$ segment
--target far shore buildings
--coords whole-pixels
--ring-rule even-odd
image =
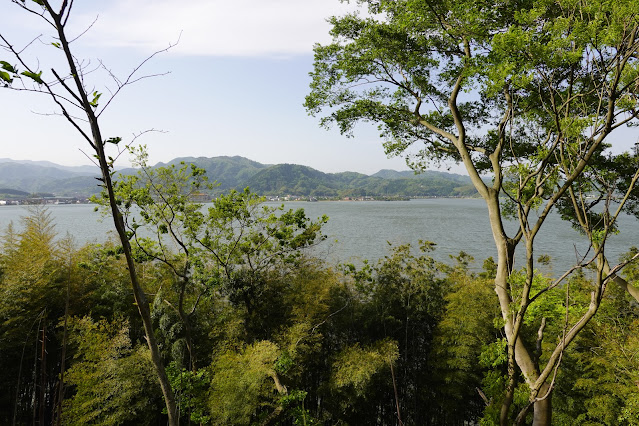
[[[52,205],[69,204],[82,204],[90,202],[87,198],[69,197],[40,197],[38,198],[29,198],[0,200],[0,206],[11,205],[19,205],[42,204]]]
[[[209,194],[201,192],[194,192],[189,195],[191,201],[198,203],[202,203],[209,202],[211,201],[211,197]]]
[[[295,201],[306,200],[307,198],[308,197],[304,197],[295,195],[287,195],[282,197],[278,196],[268,196],[266,200],[274,202],[287,201]]]

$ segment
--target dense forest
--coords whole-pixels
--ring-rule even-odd
[[[163,251],[158,241],[134,237],[137,270],[151,302],[154,327],[183,424],[362,424],[448,425],[495,424],[506,384],[506,347],[493,282],[496,267],[492,259],[484,260],[484,272],[474,274],[468,267],[474,260],[462,252],[445,265],[428,256],[434,245],[425,242],[419,247],[399,246],[390,248],[387,256],[374,265],[329,265],[305,255],[304,247],[321,242],[321,218],[311,222],[301,211],[279,212],[277,220],[248,193],[230,193],[203,215],[205,220],[225,218],[225,229],[217,229],[218,240],[197,252],[195,239],[189,241],[189,250]],[[22,222],[4,229],[0,257],[0,357],[1,371],[0,424],[161,424],[163,402],[131,291],[127,267],[117,241],[77,248],[70,237],[57,236],[47,210],[36,207]],[[596,318],[565,353],[558,373],[553,425],[593,424],[634,425],[639,420],[639,309],[621,289],[611,287]],[[590,301],[573,297],[568,310],[564,303],[570,292],[591,286],[588,270],[575,276],[528,315],[524,327],[536,330],[543,321],[548,333],[561,331],[567,318],[579,314]],[[516,392],[515,410],[527,405],[527,392]],[[627,280],[639,281],[639,267],[626,268]],[[548,278],[537,276],[540,286]]]

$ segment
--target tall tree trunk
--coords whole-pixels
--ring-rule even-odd
[[[105,186],[109,195],[110,204],[116,229],[121,241],[126,260],[133,291],[135,301],[142,320],[148,345],[151,353],[152,362],[155,367],[157,376],[159,381],[164,398],[170,426],[178,426],[178,418],[176,404],[173,392],[167,375],[153,328],[149,302],[139,282],[130,244],[126,232],[122,215],[117,206],[110,174],[104,170],[109,170],[106,161],[102,145],[98,145],[100,164],[103,171],[103,177]]]
[[[551,426],[552,405],[551,403],[552,393],[548,394],[550,388],[549,384],[545,383],[540,389],[539,396],[545,399],[537,400],[535,401],[533,409],[533,426]]]
[[[148,345],[151,353],[151,357],[163,394],[170,426],[177,426],[179,421],[177,414],[175,399],[163,362],[153,328],[148,300],[139,281],[129,239],[127,235],[123,218],[116,201],[111,178],[111,168],[104,149],[105,142],[102,137],[97,117],[89,100],[82,79],[82,71],[77,69],[76,61],[70,50],[69,42],[66,36],[62,19],[63,10],[56,14],[48,0],[42,0],[42,4],[50,15],[57,31],[61,47],[64,52],[71,76],[78,92],[76,96],[85,114],[91,130],[91,137],[89,141],[96,154],[101,171],[104,188],[107,192],[114,224],[119,237],[126,260],[135,301],[142,320]],[[74,122],[71,117],[67,117],[70,121]],[[66,7],[66,1],[62,7]]]
[[[514,266],[514,246],[504,232],[497,191],[489,190],[484,198],[488,207],[491,227],[498,253],[497,270],[495,281],[495,290],[498,296],[504,324],[504,329],[508,344],[510,358],[514,354],[514,359],[531,391],[539,377],[539,371],[532,354],[519,337],[519,332],[516,328],[511,305],[512,301],[510,293],[508,279]],[[506,421],[512,398],[507,396],[501,409],[500,418],[502,424]],[[540,417],[540,421],[546,418],[550,420],[550,414]],[[550,425],[550,423],[536,423],[536,425]],[[514,371],[509,371],[509,376],[513,375]],[[538,411],[536,404],[534,411]]]

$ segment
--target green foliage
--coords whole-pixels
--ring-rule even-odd
[[[155,382],[151,380],[148,392],[139,388],[144,372],[140,372],[127,363],[143,366],[148,356],[134,347],[140,333],[136,306],[132,303],[126,268],[117,258],[118,248],[107,245],[76,249],[70,238],[56,239],[49,212],[37,207],[23,222],[23,227],[19,232],[11,225],[5,232],[0,257],[0,321],[0,337],[1,341],[0,361],[4,365],[15,365],[16,369],[3,369],[0,403],[0,423],[11,424],[15,403],[16,421],[21,424],[31,421],[33,410],[38,410],[41,403],[37,390],[42,380],[51,394],[45,393],[44,410],[46,418],[52,418],[57,402],[51,395],[58,392],[62,355],[66,360],[66,367],[83,363],[81,376],[85,373],[89,374],[89,364],[98,370],[110,363],[119,363],[124,370],[117,370],[115,366],[108,372],[122,376],[106,378],[96,372],[92,377],[96,384],[104,379],[106,388],[94,389],[104,397],[110,392],[124,392],[122,398],[106,409],[119,412],[120,423],[136,416],[135,410],[144,410],[143,421],[152,422],[158,415]],[[98,359],[99,353],[105,346],[109,328],[106,324],[123,324],[130,323],[133,329],[131,333],[123,326],[120,338],[116,339],[122,354],[122,362],[116,354],[112,360]],[[82,337],[69,335],[87,331],[83,336],[97,345],[94,354],[89,346],[82,347],[85,352],[74,358],[70,355],[74,350],[65,341],[64,334],[81,342]],[[75,413],[80,417],[65,417],[68,421],[83,424],[82,415],[93,416],[98,408],[90,408],[87,403]],[[84,317],[80,326],[71,331],[65,326],[65,315]],[[146,402],[142,401],[139,407],[133,394],[135,390],[145,394]],[[82,388],[83,398],[94,399],[90,389]],[[68,400],[76,393],[76,388],[67,384]],[[128,411],[129,395],[133,400],[132,411]],[[127,384],[125,379],[131,372],[135,373]],[[43,333],[47,344],[42,348]],[[85,354],[89,360],[82,361]],[[109,319],[98,320],[101,316]],[[46,355],[43,360],[42,349]],[[134,318],[129,322],[126,317]]]
[[[438,405],[438,383],[434,373],[439,355],[432,353],[435,330],[445,308],[445,297],[454,282],[445,278],[447,273],[458,270],[434,261],[428,254],[434,247],[433,243],[421,241],[419,251],[413,253],[409,245],[393,247],[390,254],[373,266],[367,263],[359,269],[352,265],[346,265],[345,270],[352,283],[355,293],[350,315],[352,331],[347,334],[349,345],[343,346],[343,350],[357,348],[353,353],[362,355],[370,348],[384,341],[396,342],[399,357],[393,364],[393,372],[386,370],[385,374],[372,375],[365,393],[354,387],[340,389],[341,402],[338,407],[345,412],[344,418],[348,421],[375,422],[369,406],[375,400],[380,401],[377,409],[387,413],[384,421],[392,422],[396,415],[393,380],[397,386],[402,422],[420,424],[426,417],[442,422],[455,414],[446,414]]]
[[[21,74],[31,79],[37,83],[38,84],[44,84],[44,82],[41,77],[42,73],[42,71],[36,73],[28,71],[22,71]]]
[[[223,329],[215,338],[216,345],[211,366],[213,381],[211,401],[219,401],[211,404],[222,404],[219,408],[212,411],[213,423],[246,422],[271,416],[279,419],[290,418],[294,421],[310,424],[316,416],[312,411],[319,391],[321,398],[330,398],[330,392],[313,382],[312,376],[323,377],[327,384],[330,378],[331,366],[321,354],[333,334],[333,318],[339,317],[344,307],[338,297],[340,284],[336,275],[313,261],[305,262],[286,274],[269,274],[262,283],[261,297],[255,300],[249,312],[243,304],[226,305],[226,309],[235,313],[237,320],[242,322],[230,333]],[[228,391],[233,397],[235,402],[229,400]],[[238,390],[226,390],[239,386]],[[229,370],[229,365],[236,366]]]
[[[0,65],[2,66],[2,70],[3,69],[14,74],[18,72],[17,71],[14,66],[5,61],[0,61]]]
[[[3,281],[1,303],[7,303],[3,308],[3,327],[6,333],[14,328],[14,322],[20,322],[26,320],[19,313],[27,313],[32,316],[32,320],[42,312],[47,306],[51,308],[57,301],[57,310],[62,305],[61,276],[61,265],[58,258],[59,254],[54,243],[55,232],[50,212],[42,208],[31,209],[31,215],[22,219],[24,229],[20,232],[15,232],[12,224],[7,231],[2,249],[3,253],[1,266],[5,274]]]
[[[465,418],[481,418],[485,404],[477,392],[478,388],[491,397],[500,393],[490,392],[493,385],[490,375],[495,374],[502,380],[501,365],[505,356],[503,339],[499,339],[499,327],[495,326],[495,318],[501,318],[491,280],[485,279],[477,279],[465,273],[456,272],[449,277],[452,284],[452,290],[445,295],[445,312],[437,325],[432,352],[436,378],[437,394],[444,411],[456,411],[461,415],[462,406]],[[497,349],[496,353],[486,362],[489,353],[488,348]]]
[[[385,367],[396,361],[399,356],[397,343],[389,340],[377,342],[373,347],[362,348],[359,344],[352,345],[346,348],[337,355],[335,363],[335,370],[333,378],[336,387],[340,388],[348,386],[353,387],[358,394],[364,394],[367,386],[369,386],[372,375],[377,373]]]
[[[182,412],[187,413],[191,421],[200,424],[208,424],[211,417],[207,415],[208,391],[211,385],[210,379],[208,376],[208,370],[190,371],[183,368],[181,370],[174,362],[167,366],[167,372],[172,388],[175,392],[177,405]]]
[[[315,46],[314,70],[305,106],[311,115],[320,115],[321,126],[335,125],[349,137],[358,122],[377,123],[388,155],[403,155],[416,171],[444,161],[463,162],[490,211],[492,232],[500,255],[495,269],[490,263],[484,276],[493,276],[510,349],[519,340],[518,366],[527,378],[546,377],[561,359],[547,357],[554,348],[575,338],[568,330],[580,331],[579,314],[585,314],[591,288],[580,286],[576,296],[537,274],[531,260],[525,272],[510,274],[517,247],[525,245],[526,256],[533,256],[535,238],[553,208],[589,237],[595,249],[604,249],[607,238],[617,231],[615,205],[637,214],[639,165],[636,152],[631,154],[606,143],[615,128],[638,123],[636,90],[639,82],[636,34],[639,29],[639,6],[633,0],[579,2],[538,0],[502,3],[460,0],[437,2],[380,0],[357,2],[367,13],[331,18],[332,43]],[[504,220],[509,216],[519,219],[514,232],[505,232]],[[598,281],[594,302],[595,306],[606,286]],[[489,173],[494,177],[492,186],[480,180],[481,173]],[[523,391],[517,387],[515,404],[521,406]],[[605,252],[600,252],[598,267],[605,263]],[[547,320],[549,325],[545,332],[538,331]],[[545,337],[537,342],[538,332]]]
[[[0,256],[0,365],[13,367],[0,370],[0,423],[10,424],[14,417],[19,422],[29,422],[33,407],[42,402],[40,397],[32,397],[32,393],[44,376],[45,386],[53,386],[55,374],[55,364],[59,359],[59,353],[54,349],[60,342],[55,330],[60,316],[64,313],[66,286],[75,286],[75,277],[66,258],[74,256],[54,241],[56,235],[50,212],[40,206],[29,210],[29,215],[22,218],[20,231],[11,223],[3,233]],[[41,357],[43,334],[47,338],[49,365],[37,364]]]
[[[516,310],[521,302],[520,296],[523,292],[522,287],[530,285],[531,288],[530,293],[531,297],[540,296],[537,300],[527,308],[524,323],[527,325],[538,326],[542,318],[556,322],[563,322],[565,315],[565,293],[559,289],[548,291],[548,287],[552,285],[552,280],[544,276],[537,272],[533,275],[532,283],[530,283],[525,270],[522,269],[511,274],[509,278],[509,283],[511,287],[512,299],[512,309]]]
[[[507,343],[506,339],[502,338],[484,346],[482,351],[479,357],[479,362],[481,366],[486,367],[495,367],[500,366],[505,364],[507,360],[507,353],[506,351]]]
[[[253,424],[262,422],[304,424],[395,422],[397,409],[393,381],[397,387],[399,407],[404,424],[423,424],[427,418],[438,424],[454,424],[462,420],[495,424],[506,383],[503,326],[490,279],[495,268],[488,260],[485,277],[474,276],[470,257],[461,252],[450,266],[437,263],[428,255],[435,245],[424,241],[416,254],[407,246],[396,247],[378,263],[344,267],[345,276],[315,260],[298,257],[291,265],[283,259],[245,281],[249,304],[217,292],[205,293],[189,322],[195,346],[195,370],[185,363],[185,327],[178,312],[180,289],[172,269],[163,263],[140,257],[141,278],[155,294],[153,309],[154,324],[183,420],[203,424]],[[48,386],[57,389],[66,286],[70,286],[66,383],[62,424],[156,424],[161,417],[162,400],[130,296],[120,247],[108,244],[75,250],[69,243],[57,244],[45,210],[24,221],[25,229],[6,228],[0,258],[1,358],[3,365],[19,365],[26,342],[17,419],[29,422],[33,407],[30,395],[40,379],[33,380],[34,348],[39,337],[38,321],[48,321]],[[598,317],[566,352],[558,374],[553,416],[557,424],[636,425],[638,403],[636,399],[638,314],[619,287],[610,287]],[[543,345],[551,345],[561,333],[567,311],[569,322],[577,318],[591,299],[582,295],[592,286],[585,275],[576,275],[561,288],[541,293],[549,281],[540,276],[534,278],[531,296],[540,295],[528,310],[522,327],[536,332],[543,317],[547,323]],[[2,370],[1,422],[10,423],[18,371]],[[514,411],[527,404],[528,388],[520,379],[515,392]],[[510,278],[513,293],[526,283],[525,276],[519,272]],[[635,264],[625,272],[629,281],[637,281]],[[491,404],[486,405],[476,390],[480,389]],[[286,222],[304,220],[292,213]],[[564,308],[568,293],[569,309]]]
[[[254,272],[267,269],[278,262],[294,262],[301,254],[300,250],[324,239],[320,232],[321,227],[327,220],[326,215],[314,223],[307,218],[302,209],[286,211],[282,208],[272,208],[261,205],[263,199],[250,192],[248,188],[241,192],[232,191],[213,200],[213,205],[205,211],[202,205],[193,201],[192,196],[202,190],[211,189],[207,181],[204,170],[192,165],[182,164],[180,168],[173,164],[167,167],[148,168],[146,150],[142,147],[137,151],[132,151],[141,170],[137,175],[123,176],[116,184],[115,190],[124,215],[130,236],[144,255],[171,265],[181,276],[191,269],[194,278],[204,280],[204,275],[214,279],[218,273],[231,279],[231,273],[235,270],[244,268]],[[172,241],[179,252],[177,256],[173,256],[166,244],[165,238]],[[106,206],[106,193],[94,200]],[[139,233],[140,228],[146,229],[146,235]]]
[[[212,366],[212,386],[209,403],[214,424],[230,424],[243,425],[252,423],[254,412],[258,406],[266,404],[273,404],[268,391],[273,386],[271,377],[274,372],[274,364],[278,356],[279,349],[273,342],[261,341],[243,348],[240,352],[228,352],[218,357]]]
[[[308,393],[304,391],[294,390],[280,399],[280,403],[285,409],[289,409],[294,420],[293,423],[296,426],[311,426],[319,423],[311,416],[310,411],[304,408],[304,401]]]
[[[13,79],[10,76],[10,74],[4,71],[0,71],[0,79],[1,79],[6,83],[12,83]]]
[[[570,425],[585,424],[626,425],[636,425],[639,414],[637,400],[638,367],[636,355],[639,350],[639,310],[629,302],[627,294],[620,288],[612,287],[603,302],[600,314],[591,322],[574,347],[567,351],[565,366],[563,370],[564,377],[573,381],[571,386],[560,386],[557,390],[562,396],[558,401],[557,411],[562,424]]]
[[[320,227],[328,220],[326,216],[311,222],[302,209],[285,211],[283,207],[275,208],[262,205],[263,199],[250,192],[248,188],[242,192],[232,191],[213,200],[212,205],[207,208],[193,200],[193,196],[212,188],[207,182],[204,170],[192,165],[184,164],[153,168],[148,167],[146,149],[142,147],[131,151],[141,169],[137,175],[121,176],[115,185],[116,200],[121,209],[137,262],[152,265],[161,265],[169,270],[171,278],[167,284],[176,292],[169,304],[175,312],[169,313],[164,305],[164,296],[158,297],[156,313],[168,351],[177,360],[177,353],[184,352],[182,345],[186,344],[192,363],[197,349],[193,334],[199,332],[192,322],[197,314],[196,309],[202,299],[222,290],[232,303],[244,303],[249,311],[254,310],[256,304],[262,303],[263,287],[269,273],[293,267],[301,261],[304,249],[323,240]],[[96,201],[108,211],[108,196],[104,193]]]
[[[38,72],[34,72],[27,70],[20,72],[17,68],[17,66],[13,66],[9,63],[3,60],[0,60],[0,65],[2,69],[0,72],[0,79],[2,79],[5,87],[9,87],[13,82],[15,78],[21,79],[20,75],[27,77],[31,80],[39,85],[45,84],[42,78],[42,71]]]
[[[65,401],[63,424],[72,425],[95,424],[103,425],[138,424],[151,424],[161,404],[161,394],[150,358],[149,350],[143,346],[134,346],[129,337],[129,326],[126,320],[120,319],[110,322],[103,320],[96,322],[87,317],[73,319],[70,324],[71,332],[71,342],[76,348],[73,366],[67,371],[66,380],[75,390],[72,397]]]
[[[97,108],[99,99],[101,95],[101,93],[99,93],[96,91],[94,91],[92,95],[92,99],[89,103],[92,107]]]

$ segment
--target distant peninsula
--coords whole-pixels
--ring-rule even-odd
[[[341,198],[380,198],[385,199],[423,197],[473,197],[477,194],[468,176],[436,171],[426,171],[417,175],[411,171],[382,170],[372,175],[353,172],[325,173],[304,165],[288,164],[266,165],[238,156],[221,156],[217,157],[180,157],[165,163],[158,163],[155,167],[173,164],[192,163],[205,170],[209,179],[220,184],[211,192],[211,196],[234,189],[240,190],[246,187],[261,195],[273,197],[312,197],[316,199]],[[10,199],[31,194],[46,194],[53,197],[85,198],[98,192],[98,169],[91,166],[68,167],[45,161],[20,161],[0,158],[0,199]],[[134,168],[119,171],[123,174],[136,173]]]

